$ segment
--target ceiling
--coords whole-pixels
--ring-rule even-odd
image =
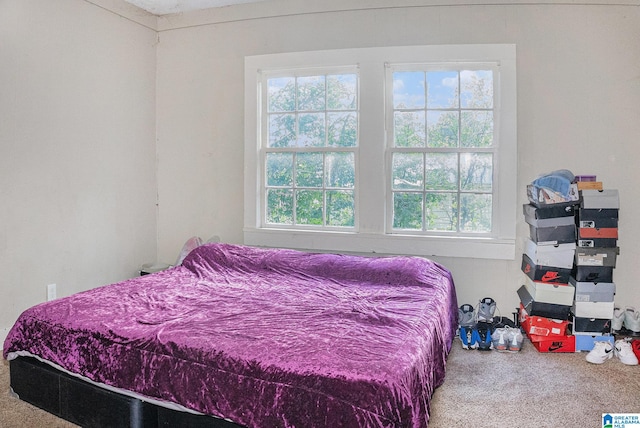
[[[124,0],[155,15],[164,15],[189,11],[203,9],[227,6],[239,4],[265,1],[267,0]]]

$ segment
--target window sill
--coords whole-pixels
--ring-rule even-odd
[[[432,257],[430,256],[515,260],[515,239],[434,237],[399,235],[390,235],[347,232],[306,231],[286,229],[244,228],[244,243],[248,245],[289,248],[320,251],[410,255]]]

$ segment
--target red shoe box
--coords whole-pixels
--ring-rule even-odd
[[[568,321],[556,320],[548,318],[536,316],[527,316],[521,324],[524,330],[527,335],[544,336],[565,336],[569,323]]]
[[[528,335],[534,347],[541,353],[571,353],[575,352],[575,336],[571,335],[559,336],[544,336]]]

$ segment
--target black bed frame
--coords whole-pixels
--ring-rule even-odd
[[[13,391],[21,400],[25,401],[61,418],[86,428],[126,427],[137,428],[175,427],[186,428],[237,428],[241,426],[223,419],[173,410],[105,389],[58,370],[34,358],[28,357],[18,357],[10,362],[10,384]]]

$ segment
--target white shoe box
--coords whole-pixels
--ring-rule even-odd
[[[610,319],[613,317],[614,307],[614,302],[580,302],[576,301],[573,306],[573,313],[575,317],[590,318]]]
[[[570,243],[558,244],[540,245],[528,238],[525,240],[525,254],[533,261],[535,265],[542,266],[550,266],[564,268],[572,268],[573,266],[576,247],[575,242]]]
[[[527,276],[525,279],[525,287],[535,301],[540,302],[569,306],[573,304],[575,289],[572,285],[566,284],[549,284],[541,282],[533,281]]]

